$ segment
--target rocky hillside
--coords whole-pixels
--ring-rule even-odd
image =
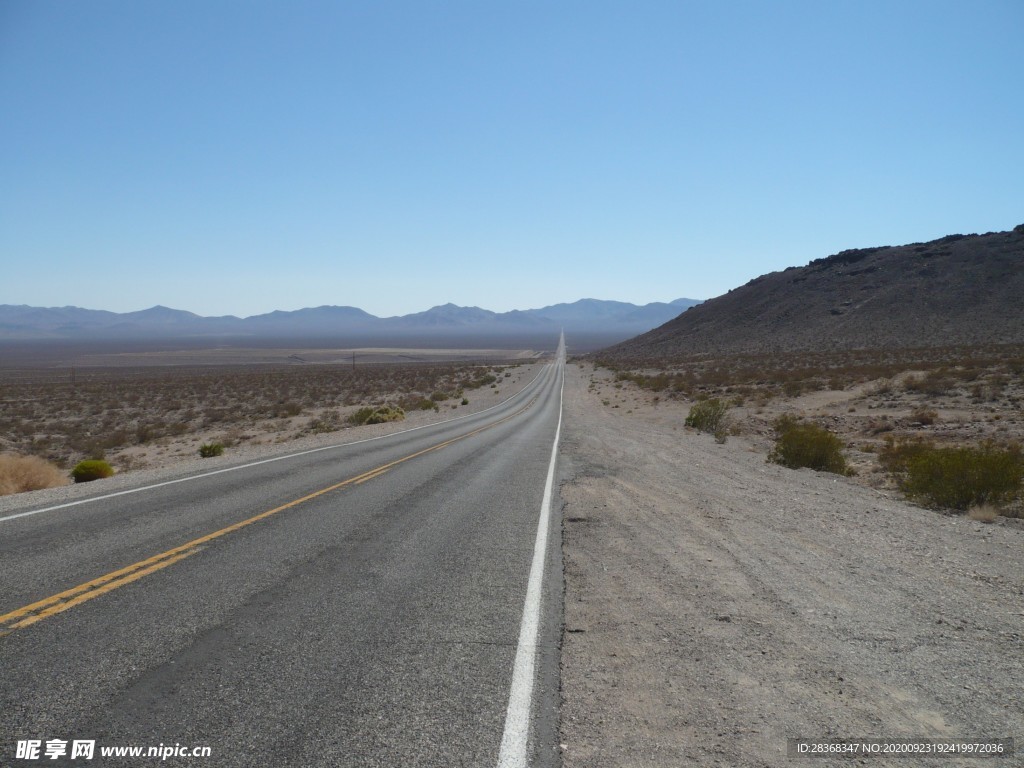
[[[602,358],[634,361],[675,358],[704,353],[754,353],[1024,343],[1024,224],[1010,232],[948,236],[932,242],[852,250],[758,277],[741,287],[692,308],[658,328],[601,352]]]

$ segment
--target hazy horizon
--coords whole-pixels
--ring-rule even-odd
[[[617,299],[603,299],[592,297],[581,297],[583,298],[567,301],[561,301],[539,307],[515,307],[510,310],[495,310],[477,305],[460,305],[449,302],[436,303],[421,309],[415,309],[401,315],[376,315],[359,306],[347,304],[322,304],[314,306],[303,306],[290,309],[276,308],[251,315],[238,315],[224,312],[209,314],[200,313],[184,308],[161,303],[124,310],[111,310],[104,307],[85,306],[76,304],[71,304],[46,306],[21,303],[1,302],[0,306],[25,306],[44,309],[63,309],[72,308],[93,311],[105,311],[124,314],[160,308],[189,312],[204,317],[212,318],[225,317],[235,317],[242,319],[277,311],[290,312],[306,309],[316,309],[324,307],[351,308],[363,310],[381,319],[417,314],[452,304],[461,308],[472,309],[481,309],[499,314],[512,311],[537,311],[550,306],[571,305],[583,301],[616,302],[628,304],[635,302],[621,302]],[[651,304],[670,304],[676,301],[686,301],[701,302],[705,300],[679,296],[673,299],[662,301],[657,300],[636,306],[641,307]]]
[[[1024,103],[1013,97],[1024,62],[1024,5],[1014,2],[790,2],[485,4],[457,2],[434,8],[411,2],[356,6],[329,2],[145,4],[100,0],[82,4],[8,3],[0,7],[0,159],[0,251],[6,264],[0,303],[101,308],[124,313],[163,304],[205,316],[245,316],[325,305],[355,306],[379,317],[401,316],[449,302],[500,312],[561,303],[566,295],[603,296],[641,306],[671,296],[716,297],[754,277],[852,248],[928,241],[948,234],[1012,230],[1024,212]]]

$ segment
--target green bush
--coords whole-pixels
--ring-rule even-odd
[[[464,406],[469,404],[469,400],[467,398],[463,398],[461,401],[461,405],[463,405]]]
[[[220,443],[212,443],[210,444],[202,444],[199,448],[199,455],[204,458],[222,456],[224,449],[224,445]]]
[[[108,462],[101,460],[86,460],[78,463],[72,471],[72,477],[75,483],[88,482],[98,479],[110,477],[114,475],[114,470]]]
[[[375,410],[371,407],[362,407],[349,415],[347,419],[349,423],[357,426],[365,424]]]
[[[716,437],[725,436],[727,424],[727,413],[730,405],[714,398],[699,401],[692,406],[685,421],[685,425],[696,429],[701,432],[715,433]]]
[[[355,425],[374,424],[404,420],[405,416],[405,412],[401,407],[385,405],[376,407],[364,407],[359,409],[348,417],[349,422]]]
[[[1024,457],[1019,446],[1001,447],[991,442],[974,447],[920,447],[906,462],[906,475],[900,486],[909,497],[928,506],[960,510],[986,504],[996,504],[1010,500],[1020,492],[1024,478]]]
[[[402,408],[395,406],[382,406],[375,409],[366,422],[368,424],[374,424],[404,420],[405,416],[405,412]]]
[[[878,451],[879,462],[886,471],[901,478],[905,477],[911,460],[935,448],[932,444],[920,438],[903,439],[898,441],[891,435],[885,435],[884,444]]]
[[[784,415],[775,421],[776,443],[768,457],[769,461],[794,469],[804,468],[844,475],[852,474],[842,453],[842,443],[837,436],[822,426],[813,423],[803,422],[789,415]]]

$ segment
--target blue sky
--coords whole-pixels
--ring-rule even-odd
[[[700,2],[458,2],[199,2],[2,0],[0,15],[0,303],[135,310],[159,303],[204,314],[249,314],[324,304],[355,305],[381,316],[419,311],[448,301],[502,311],[591,297],[637,302],[716,296],[761,274],[849,248],[927,240],[948,234],[1005,230],[1024,222],[1024,7],[1020,0],[928,1]]]

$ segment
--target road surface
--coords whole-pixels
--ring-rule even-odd
[[[558,640],[562,615],[558,508],[543,516],[545,486],[550,493],[561,408],[564,344],[556,360],[518,395],[487,412],[391,436],[0,521],[0,764],[280,766],[488,766],[556,763]],[[163,747],[168,757],[102,757],[102,747]],[[17,759],[18,742],[39,741],[39,760]],[[74,740],[95,742],[93,758],[70,759]],[[62,758],[47,759],[45,749],[53,740],[67,741]],[[208,758],[180,756],[193,748],[210,748]],[[540,605],[536,634],[531,634],[530,613]],[[526,597],[532,569],[533,607]]]

